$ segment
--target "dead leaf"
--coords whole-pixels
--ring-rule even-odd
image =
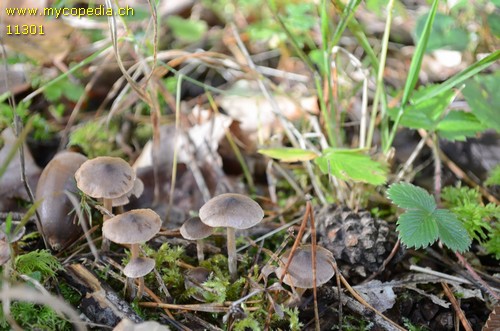
[[[396,296],[391,285],[377,280],[373,280],[369,282],[360,286],[354,286],[357,292],[371,305],[376,309],[381,312],[383,312],[393,307],[396,301]]]

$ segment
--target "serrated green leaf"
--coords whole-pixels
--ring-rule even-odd
[[[448,210],[442,209],[436,209],[432,215],[436,222],[439,234],[439,237],[443,244],[449,248],[454,251],[462,252],[467,251],[471,243],[471,239],[467,231],[463,225],[457,218],[453,213]]]
[[[457,140],[464,141],[468,137],[473,137],[479,132],[483,131],[488,128],[482,123],[478,120],[474,114],[461,111],[452,111],[442,120],[441,120],[437,126],[437,132],[441,138],[445,138],[452,141]]]
[[[413,185],[409,183],[395,183],[390,186],[387,192],[389,198],[397,205],[401,208],[412,210],[418,210],[425,211],[431,214],[436,208],[436,204],[433,197],[422,188]]]
[[[353,150],[342,150],[331,148],[324,150],[323,155],[315,159],[315,161],[318,165],[323,173],[328,174],[329,170],[333,176],[345,180],[350,180],[368,183],[374,185],[380,185],[385,183],[387,174],[387,167],[380,163],[371,159],[368,155],[361,154],[359,151]]]
[[[500,73],[488,75],[477,75],[473,78],[468,80],[465,87],[462,92],[474,115],[485,125],[498,131],[500,131],[500,118],[498,110],[498,106],[500,103],[500,95],[498,92],[498,86],[500,86]]]
[[[437,225],[430,212],[418,209],[420,210],[409,210],[400,216],[397,222],[397,231],[399,232],[399,236],[403,244],[408,247],[420,248],[420,247],[424,248],[435,242],[438,238],[439,233]]]
[[[289,162],[306,161],[311,160],[319,156],[313,151],[297,148],[271,148],[269,149],[259,149],[258,152],[262,154],[279,160],[283,162]]]

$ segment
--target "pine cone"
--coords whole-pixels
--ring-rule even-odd
[[[397,238],[395,231],[391,230],[387,222],[383,220],[375,219],[366,211],[361,211],[356,213],[347,208],[337,207],[333,204],[322,208],[315,217],[318,231],[319,244],[333,252],[335,258],[344,275],[351,278],[356,276],[360,276],[364,278],[377,271],[389,254]]]

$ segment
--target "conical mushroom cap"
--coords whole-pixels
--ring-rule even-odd
[[[161,225],[160,216],[150,209],[136,209],[113,217],[104,222],[102,230],[105,237],[116,243],[123,244],[137,244],[146,242],[159,232]]]
[[[132,278],[136,278],[143,277],[148,274],[154,269],[155,265],[155,260],[150,258],[142,257],[138,257],[140,258],[131,259],[129,263],[124,267],[123,272],[127,277]]]
[[[214,230],[215,229],[207,225],[202,222],[199,217],[192,217],[184,222],[180,229],[181,236],[185,239],[192,240],[196,240],[203,239],[209,236],[213,233]]]
[[[288,285],[300,288],[313,288],[312,258],[311,245],[304,245],[304,246],[297,248],[293,256],[292,262],[290,264],[287,273],[282,281]],[[316,259],[316,286],[320,286],[330,280],[333,276],[335,272],[332,265],[333,259],[332,253],[328,250],[320,246],[316,246],[317,250]],[[276,273],[279,278],[281,278],[291,250],[292,249],[288,249],[281,258],[280,267],[276,269]]]
[[[84,162],[75,174],[78,188],[87,195],[95,198],[114,199],[126,194],[132,190],[136,176],[135,172],[127,162],[120,158],[103,156],[95,158]]]
[[[211,227],[230,227],[238,229],[247,229],[261,222],[264,216],[264,212],[258,203],[246,196],[234,193],[225,193],[217,196],[211,199],[200,208],[199,215],[202,222]]]

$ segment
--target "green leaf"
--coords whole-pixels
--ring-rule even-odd
[[[448,90],[434,97],[425,99],[420,103],[406,107],[404,114],[401,119],[400,124],[409,128],[430,130],[434,130],[438,124],[444,111],[446,110],[452,101],[455,95],[454,91]],[[429,86],[419,89],[414,95],[414,97],[421,98],[421,96],[425,96],[434,86]],[[391,109],[388,114],[394,119],[396,118],[398,109]]]
[[[318,165],[323,173],[328,174],[329,172],[334,176],[343,180],[350,180],[368,183],[374,185],[380,185],[385,183],[387,175],[387,167],[379,162],[373,160],[367,155],[362,154],[357,150],[344,150],[329,148],[324,150],[323,155],[315,159],[315,161]]]
[[[436,222],[438,229],[439,237],[443,244],[449,248],[454,251],[462,252],[467,251],[471,243],[471,239],[462,223],[461,223],[453,213],[448,210],[442,209],[438,209],[434,211],[433,216]]]
[[[207,26],[206,22],[199,20],[191,20],[185,19],[179,16],[170,16],[167,20],[167,24],[176,38],[186,42],[195,42],[201,39],[206,31],[207,30]]]
[[[399,217],[397,229],[401,240],[407,247],[424,248],[433,243],[438,239],[439,234],[437,225],[432,216],[432,214],[424,210],[409,210]]]
[[[426,51],[429,52],[438,49],[449,49],[462,51],[466,49],[469,42],[469,37],[468,32],[459,26],[458,25],[456,19],[450,16],[440,13],[436,13],[435,19],[432,28],[432,33],[429,39]],[[428,15],[424,15],[419,18],[415,32],[417,38],[421,37]]]
[[[500,86],[500,72],[495,74],[489,75],[478,75],[466,82],[466,86],[462,92],[472,111],[481,122],[489,127],[500,131],[500,119],[498,105],[500,105],[500,93],[498,93],[498,86]]]
[[[289,162],[306,161],[314,159],[319,156],[315,152],[308,150],[297,148],[287,148],[282,148],[259,149],[258,152],[262,154],[279,160],[283,162]]]
[[[391,185],[387,192],[390,199],[397,205],[401,208],[412,210],[416,210],[425,211],[431,214],[436,208],[436,204],[434,198],[422,188],[413,185],[408,183],[396,183]]]
[[[474,137],[477,133],[485,130],[488,127],[482,123],[478,120],[474,114],[461,111],[451,111],[445,118],[438,123],[437,128],[438,133],[441,138],[445,138],[451,141],[458,140],[464,141],[468,137]]]

